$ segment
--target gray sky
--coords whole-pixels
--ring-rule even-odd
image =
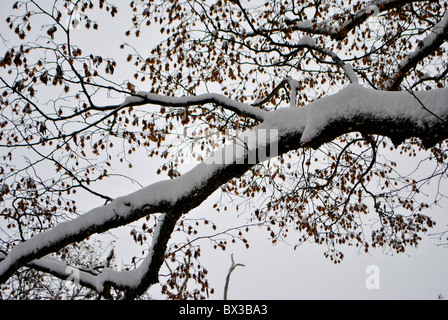
[[[263,230],[251,229],[248,238],[250,245],[249,251],[239,244],[229,246],[226,251],[204,249],[209,245],[205,240],[202,244],[202,263],[209,270],[210,284],[216,289],[212,299],[221,299],[226,275],[230,265],[230,254],[234,253],[235,262],[246,264],[245,267],[239,267],[232,274],[229,290],[229,299],[437,299],[439,293],[448,298],[448,249],[436,245],[438,242],[425,236],[420,246],[416,249],[409,249],[407,253],[398,255],[375,250],[368,253],[359,252],[357,248],[348,248],[344,250],[345,259],[341,264],[335,265],[323,256],[324,247],[305,243],[294,250],[293,231],[288,237],[292,245],[279,243],[274,246],[267,238],[268,234]],[[100,29],[109,31],[99,37],[84,37],[80,31],[78,39],[75,35],[73,41],[83,42],[81,47],[90,46],[105,56],[114,56],[118,51],[117,34],[124,34],[123,23],[116,23],[121,20],[107,19],[100,24]],[[207,217],[223,228],[241,224],[236,217],[236,212],[231,210],[224,214],[217,214],[212,208],[214,195],[191,213],[191,217]],[[440,207],[423,212],[435,218],[438,224],[430,234],[448,229],[447,200]],[[138,159],[133,170],[143,184],[147,185],[160,178],[146,171],[150,158]],[[377,266],[379,271],[379,289],[368,289],[365,282],[369,276],[366,272],[366,268],[372,265]],[[123,244],[117,239],[117,251],[123,261],[133,255],[128,249],[131,245],[129,236],[125,233]],[[138,187],[132,184],[127,187],[110,185],[114,196],[126,194]],[[11,4],[15,1],[0,1],[0,18],[3,22]],[[139,46],[149,48],[160,39],[152,34],[150,38],[141,38]],[[87,210],[98,204],[90,203],[80,204],[81,209]],[[6,24],[0,26],[0,31],[4,36]],[[4,46],[0,43],[0,55],[4,55]],[[158,288],[153,288],[150,292],[155,292]],[[124,9],[118,13],[123,16]],[[6,40],[15,40],[6,36]],[[445,181],[445,190],[448,185]]]

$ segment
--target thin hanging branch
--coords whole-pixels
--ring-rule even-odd
[[[235,264],[233,256],[233,252],[231,255],[231,265],[227,274],[226,279],[224,290],[224,294],[223,299],[226,300],[227,300],[228,294],[228,290],[231,273],[239,266],[243,267],[246,265],[239,263]]]

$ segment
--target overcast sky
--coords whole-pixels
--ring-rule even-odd
[[[232,275],[229,288],[229,299],[437,299],[440,294],[448,298],[448,249],[437,245],[438,241],[425,236],[420,246],[416,249],[409,249],[407,253],[398,255],[377,250],[373,250],[367,254],[359,252],[357,248],[348,248],[344,250],[345,259],[341,264],[335,265],[323,256],[326,247],[307,244],[301,245],[294,250],[293,232],[289,237],[292,245],[279,243],[274,246],[267,238],[268,234],[263,230],[251,229],[248,237],[250,244],[249,251],[240,245],[229,246],[227,250],[206,250],[207,242],[203,243],[201,260],[209,271],[211,286],[216,289],[212,299],[221,299],[226,275],[230,265],[230,254],[234,253],[235,262],[246,265],[236,269]],[[124,34],[124,25],[129,26],[129,21],[112,20],[107,17],[100,25],[100,32],[108,30],[106,34],[101,33],[101,37],[92,36],[86,37],[80,32],[78,37],[74,36],[73,41],[82,43],[81,47],[90,47],[109,56],[119,53],[117,34]],[[190,214],[193,217],[213,217],[222,221],[222,225],[236,226],[242,223],[235,218],[237,212],[230,210],[224,214],[219,214],[212,210],[215,195]],[[447,201],[440,206],[424,213],[431,216],[439,223],[431,233],[448,229]],[[151,159],[140,159],[134,168],[134,174],[139,177],[142,183],[149,184],[159,178],[147,171],[148,163]],[[373,265],[379,273],[379,289],[368,289],[365,282],[369,276],[365,269]],[[128,249],[131,245],[129,236],[125,235],[125,241],[120,244],[117,238],[117,253],[121,255],[119,259],[127,260],[132,254]],[[1,34],[6,35],[4,21],[11,5],[15,1],[0,1]],[[112,196],[124,195],[135,190],[135,185],[125,188],[111,185]],[[141,38],[141,44],[149,49],[159,38],[151,34],[151,38]],[[91,209],[92,203],[85,203],[78,206],[85,210]],[[4,55],[5,47],[0,42],[0,55]],[[119,17],[125,17],[124,10],[119,10]],[[5,39],[12,41],[8,34]],[[448,187],[445,182],[445,191]]]

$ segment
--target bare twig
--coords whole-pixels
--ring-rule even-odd
[[[233,256],[233,252],[231,255],[231,265],[227,275],[224,289],[224,300],[227,300],[228,293],[228,289],[230,278],[231,273],[235,270],[236,267],[240,266],[244,267],[246,265],[239,263],[235,264]]]

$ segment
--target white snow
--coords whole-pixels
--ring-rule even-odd
[[[212,175],[217,168],[217,165],[209,165],[202,163],[176,179],[161,181],[155,183],[136,191],[128,195],[116,198],[111,204],[112,208],[115,214],[123,216],[129,214],[129,212],[137,208],[141,208],[148,204],[153,204],[164,201],[169,203],[173,203],[193,189],[199,186]]]
[[[269,144],[269,153],[270,157],[278,155],[277,143],[278,141],[278,130],[275,128],[266,128],[261,126],[254,129],[247,130],[236,136],[231,143],[217,150],[209,157],[204,160],[204,164],[230,164],[235,163],[239,164],[242,163],[257,164],[257,158],[262,161],[269,159],[268,158],[267,148]]]
[[[187,106],[200,105],[213,102],[227,109],[261,119],[264,117],[267,112],[263,110],[244,103],[233,100],[223,95],[213,93],[203,94],[195,96],[173,97],[165,96],[143,91],[140,91],[135,95],[127,97],[121,106],[127,106],[133,104],[137,104],[145,102],[149,104],[152,104],[168,106]]]
[[[411,120],[421,125],[430,124],[439,120],[431,112],[442,117],[448,115],[448,89],[440,89],[428,91],[415,92],[415,96],[407,92],[393,92],[372,90],[352,84],[335,94],[317,100],[306,106],[294,109],[280,109],[270,113],[262,125],[279,129],[280,136],[286,132],[303,131],[301,142],[309,141],[321,131],[331,121],[339,119],[349,119],[358,115],[369,116],[381,119],[399,118]],[[431,111],[429,112],[423,108],[422,104]]]
[[[347,76],[352,84],[358,84],[359,82],[358,77],[355,72],[352,65],[349,63],[345,63],[347,64],[344,64],[343,68]]]
[[[435,25],[431,31],[425,38],[421,40],[420,44],[415,51],[410,54],[403,59],[399,64],[397,72],[391,76],[389,81],[388,86],[392,85],[393,81],[403,68],[405,66],[413,59],[417,56],[423,51],[432,45],[439,35],[443,32],[445,28],[448,28],[448,12],[447,10],[440,22]]]
[[[153,251],[154,246],[158,239],[161,227],[166,216],[166,214],[161,214],[158,220],[157,226],[153,234],[153,238],[149,252],[146,257],[143,261],[136,269],[127,271],[117,271],[109,268],[105,268],[98,276],[94,278],[92,282],[93,282],[100,293],[103,288],[105,282],[112,282],[112,283],[123,287],[132,288],[136,288],[141,282],[148,270],[151,264]]]
[[[436,24],[429,34],[421,41],[421,47],[420,47],[415,51],[404,59],[402,61],[399,66],[401,66],[405,65],[409,60],[413,58],[417,55],[428,46],[432,45],[436,39],[443,31],[448,25],[448,10],[440,22]]]
[[[297,106],[296,102],[297,98],[297,93],[299,88],[299,84],[297,80],[293,79],[292,77],[288,77],[287,80],[290,87],[291,92],[290,93],[290,106],[291,108],[295,108]]]
[[[333,120],[344,119],[348,120],[356,116],[374,117],[376,119],[388,119],[392,118],[407,119],[419,125],[430,125],[439,120],[433,114],[446,118],[448,114],[448,88],[427,91],[415,92],[415,96],[407,92],[398,92],[378,91],[351,84],[335,94],[317,100],[306,106],[298,108],[281,108],[275,111],[260,113],[265,120],[257,129],[276,129],[279,141],[285,134],[294,133],[301,134],[301,141],[306,142],[313,138]],[[133,209],[142,208],[149,205],[155,205],[161,202],[174,203],[193,190],[202,186],[204,182],[213,177],[224,164],[211,164],[201,163],[190,171],[175,179],[154,183],[133,193],[117,198],[110,204],[93,209],[85,214],[71,221],[60,223],[51,230],[38,234],[29,240],[16,246],[0,264],[0,275],[12,267],[18,259],[28,256],[38,252],[49,245],[57,243],[66,238],[105,223],[131,214]],[[206,95],[206,97],[214,97],[227,104],[231,104],[238,109],[249,108],[252,113],[256,110],[262,110],[237,102],[233,102],[218,95]],[[165,98],[155,95],[144,93],[150,99],[156,96],[158,101],[173,102],[198,101],[199,97],[177,98]],[[136,271],[123,274],[119,273],[122,278],[114,280],[128,283],[136,279],[132,274],[144,271]],[[101,277],[115,277],[119,275],[112,270],[104,272]],[[241,135],[240,139],[250,134],[246,132]],[[139,97],[134,97],[127,100],[135,101]],[[423,109],[422,104],[431,111]],[[252,142],[248,141],[250,147]]]
[[[128,271],[118,271],[108,268],[104,268],[100,274],[96,275],[80,270],[76,274],[77,279],[72,276],[73,280],[79,283],[89,284],[92,287],[96,288],[98,292],[102,292],[104,287],[105,282],[111,282],[115,285],[130,288],[136,288],[141,282],[147,271],[151,264],[153,248],[158,238],[161,227],[166,214],[161,214],[156,228],[153,235],[153,239],[150,250],[147,256],[141,264],[136,269]],[[73,269],[63,262],[53,257],[45,257],[43,258],[34,260],[29,265],[58,276],[63,279],[69,279],[71,275],[69,271]],[[0,251],[0,262],[7,257]]]

